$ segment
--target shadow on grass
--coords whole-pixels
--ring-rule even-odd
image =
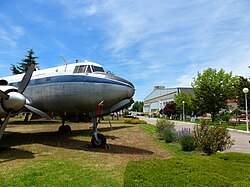
[[[5,159],[2,161],[0,161],[0,163],[2,163],[18,159],[30,159],[35,158],[34,153],[33,153],[29,151],[13,148],[7,147],[1,147],[0,150],[0,159]]]
[[[9,160],[17,159],[34,158],[34,156],[32,152],[11,148],[14,146],[36,144],[40,144],[54,147],[58,147],[68,149],[80,150],[92,152],[101,152],[117,154],[153,154],[153,152],[143,149],[121,145],[111,144],[109,149],[105,149],[101,148],[98,149],[94,148],[88,148],[89,143],[92,136],[92,129],[86,129],[84,130],[73,130],[71,134],[60,134],[57,132],[40,132],[28,133],[8,132],[4,134],[3,138],[0,143],[0,146],[3,147],[0,151],[0,158],[5,159],[9,158]],[[132,126],[123,126],[119,127],[113,127],[113,130],[116,130],[134,127]],[[115,139],[119,139],[119,137],[106,135],[107,141],[110,139],[114,140]],[[85,141],[76,139],[78,137],[84,137],[82,136],[89,137],[89,141]],[[110,131],[110,128],[100,128],[98,132],[103,132]]]
[[[15,120],[17,121],[9,121],[9,124],[12,125],[26,125],[30,124],[37,125],[42,124],[40,125],[49,124],[61,124],[61,121],[59,120],[43,120],[29,121],[25,122],[20,120],[21,121]]]

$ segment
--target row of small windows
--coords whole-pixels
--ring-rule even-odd
[[[8,85],[18,87],[20,83],[21,82],[14,82],[16,83],[11,83]],[[34,82],[35,80],[35,84],[41,83],[42,80],[40,79],[35,79]],[[46,77],[46,82],[47,82],[51,81],[51,77]]]
[[[76,66],[74,70],[74,73],[85,73],[100,72],[104,72],[104,69],[101,67],[95,66],[91,65],[93,66],[87,65],[83,65],[81,66]]]

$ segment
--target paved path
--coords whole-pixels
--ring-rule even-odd
[[[233,140],[234,140],[234,144],[230,149],[223,151],[226,152],[234,152],[249,153],[250,155],[250,142],[249,144],[250,138],[250,133],[246,132],[247,131],[242,131],[231,129],[229,129],[230,134]],[[183,128],[193,128],[194,124],[195,123],[182,122],[178,121],[174,121],[175,123],[175,127],[177,130],[181,130]],[[140,119],[144,120],[151,124],[156,125],[157,118],[149,118],[141,116],[140,115]]]

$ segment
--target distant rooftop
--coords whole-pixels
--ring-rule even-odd
[[[154,90],[144,99],[145,101],[157,98],[163,96],[174,93],[178,94],[179,92],[183,90],[184,91],[186,92],[186,90],[194,90],[190,87],[179,87],[171,88],[167,88],[164,86],[154,86]]]

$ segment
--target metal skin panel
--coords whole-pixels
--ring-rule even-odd
[[[112,106],[122,100],[132,97],[134,93],[134,89],[128,86],[112,84],[105,83],[83,82],[63,82],[61,83],[45,84],[30,86],[29,85],[24,93],[31,103],[31,105],[42,110],[46,112],[52,111],[58,113],[62,113],[66,112],[71,113],[79,112],[79,113],[95,111],[97,110],[97,105],[102,101],[104,101],[103,109],[108,108]]]

